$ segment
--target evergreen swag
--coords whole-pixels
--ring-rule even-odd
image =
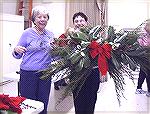
[[[100,73],[104,78],[107,72],[108,72],[111,78],[113,78],[115,86],[116,93],[119,104],[119,106],[121,102],[120,98],[125,95],[123,95],[125,82],[124,77],[125,76],[126,76],[133,80],[133,76],[132,71],[135,71],[137,67],[141,66],[139,65],[145,66],[142,68],[149,68],[150,64],[148,49],[149,48],[144,48],[139,45],[137,41],[139,37],[139,29],[142,25],[139,26],[132,31],[128,32],[124,32],[118,31],[120,32],[116,33],[114,27],[110,26],[108,27],[104,27],[97,25],[99,26],[91,27],[85,27],[81,28],[79,32],[69,32],[68,37],[65,39],[54,39],[56,40],[56,44],[62,42],[68,42],[68,44],[64,46],[62,46],[56,45],[50,53],[53,56],[57,56],[57,59],[54,60],[52,65],[50,65],[48,69],[43,70],[43,76],[40,78],[44,80],[47,79],[60,79],[64,78],[68,81],[68,85],[63,92],[61,97],[58,102],[59,103],[72,93],[73,90],[78,86],[81,88],[92,69],[93,67],[98,66]],[[78,92],[80,91],[79,89]]]

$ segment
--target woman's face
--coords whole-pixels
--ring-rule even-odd
[[[42,30],[46,27],[48,20],[48,15],[44,13],[39,13],[35,16],[35,20],[34,23],[36,27],[40,30]]]
[[[74,25],[75,29],[78,29],[82,27],[87,25],[87,23],[84,18],[80,17],[82,16],[77,16],[74,20]]]

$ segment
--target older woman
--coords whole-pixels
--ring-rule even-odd
[[[47,112],[47,108],[49,97],[50,90],[51,84],[51,80],[41,80],[39,77],[43,74],[40,72],[36,72],[47,68],[50,63],[51,63],[52,59],[49,53],[49,52],[52,48],[53,37],[54,37],[53,33],[45,29],[46,26],[49,19],[49,15],[47,11],[44,7],[40,6],[36,6],[32,11],[32,20],[35,26],[31,28],[27,28],[23,33],[16,47],[14,48],[13,55],[16,59],[18,59],[22,58],[22,61],[20,65],[20,95],[27,98],[36,100],[40,101],[44,103],[44,108],[43,112],[40,113],[42,114],[46,114]]]

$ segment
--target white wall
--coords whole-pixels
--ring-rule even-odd
[[[33,0],[33,7],[40,5],[44,6],[45,7],[46,7],[49,12],[50,18],[46,27],[46,28],[54,33],[55,37],[59,37],[64,31],[65,27],[65,0]]]
[[[113,26],[117,28],[117,29],[126,28],[134,28],[141,24],[144,21],[149,18],[150,14],[149,14],[150,9],[149,4],[150,3],[149,0],[108,0],[108,24]]]
[[[2,13],[12,14],[16,14],[17,9],[16,11],[17,5],[17,1],[19,0],[2,0],[0,1],[1,5],[0,11],[1,13],[4,12]]]
[[[3,61],[1,62],[3,65],[3,74],[11,73],[12,72],[18,71],[21,69],[19,68],[20,62],[22,60],[19,60],[15,59],[12,55],[12,50],[13,52],[15,45],[16,47],[18,40],[19,42],[19,37],[20,37],[24,29],[24,18],[23,16],[8,14],[0,14],[1,29],[0,33],[1,32],[2,37],[1,37],[3,42],[1,43],[3,43],[2,50],[3,48],[2,52],[3,51],[1,56],[3,57]]]
[[[54,33],[55,37],[59,37],[64,31],[65,27],[65,3],[63,2],[59,3],[55,3],[47,4],[44,6],[49,10],[50,18],[46,27],[46,28],[50,30]]]
[[[111,25],[115,26],[118,29],[125,27],[135,27],[148,18],[150,18],[150,0],[108,0],[108,24]],[[33,7],[37,5],[43,5],[47,7],[49,9],[50,13],[50,18],[47,28],[54,32],[55,36],[58,37],[63,31],[64,33],[65,11],[65,6],[64,1],[66,0],[33,0]],[[17,2],[17,0],[2,0],[2,6],[0,9],[1,12],[12,14],[16,14]]]
[[[65,24],[65,3],[64,1],[66,0],[33,0],[33,7],[38,5],[42,5],[46,7],[49,11],[50,17],[50,19],[46,28],[52,31],[53,33],[54,31],[55,37],[59,37],[59,35],[60,35],[64,32]],[[0,8],[0,12],[10,14],[16,14],[17,8],[17,0],[3,0],[2,3],[2,8]]]
[[[0,82],[2,82],[3,70],[3,64],[2,63],[3,59],[2,58],[4,57],[0,56]],[[1,31],[1,26],[0,27],[0,55],[3,55],[3,43]],[[3,89],[1,85],[0,88],[0,93],[1,93]],[[2,26],[2,22],[0,20],[0,26],[1,24]],[[1,18],[1,17],[0,16],[0,18]]]

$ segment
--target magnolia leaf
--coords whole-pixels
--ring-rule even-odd
[[[101,30],[102,32],[102,30],[101,26],[97,26],[97,27],[92,36],[93,36],[93,39],[97,39],[98,35],[100,32]]]
[[[90,34],[89,33],[91,29],[90,27],[86,26],[83,27],[82,28],[81,26],[80,31],[86,34]]]
[[[125,65],[130,64],[127,62],[129,62],[124,54],[125,53],[121,54],[122,61]]]
[[[77,72],[81,71],[84,65],[85,59],[83,57],[82,60],[81,58],[79,62],[75,67],[75,71]]]
[[[115,39],[114,42],[117,43],[123,44],[126,40],[128,33],[124,33],[121,37]]]
[[[138,47],[137,49],[126,52],[126,54],[129,56],[131,56],[134,57],[132,56],[136,57],[141,56],[145,54],[146,54],[146,50],[144,48],[140,48]]]
[[[115,41],[113,40],[116,39],[115,29],[111,26],[109,26],[108,29],[108,39],[106,39],[110,42],[111,42]]]
[[[88,42],[82,41],[81,43],[81,47],[85,48],[89,46],[90,42]]]
[[[134,60],[127,55],[125,54],[127,60],[129,64],[129,66],[131,69],[131,70],[135,71],[137,67],[137,65],[136,65]]]
[[[68,46],[64,47],[66,48],[62,47],[56,47],[52,49],[50,53],[51,53],[52,56],[59,56],[63,57],[67,56],[70,52],[70,50]]]
[[[85,56],[84,59],[84,68],[88,68],[90,66],[91,62],[89,57],[87,56]]]
[[[127,35],[127,39],[126,44],[128,45],[132,45],[133,44],[137,41],[138,35],[135,33],[128,33]]]
[[[134,60],[129,57],[126,53],[122,53],[124,54],[121,54],[121,56],[123,64],[128,65],[129,63],[129,67],[131,68],[131,70],[135,71],[136,67],[137,67]]]
[[[73,39],[79,42],[80,41],[88,41],[88,37],[85,33],[81,32],[78,32],[74,33],[74,34],[72,38]]]
[[[117,69],[118,71],[121,67],[121,65],[117,59],[117,57],[113,52],[111,53],[112,57],[111,55],[112,61],[114,65]]]
[[[77,52],[77,54],[75,51],[74,55],[73,53],[69,59],[73,65],[74,64],[77,63],[82,57],[83,56],[79,53],[81,52]]]
[[[92,35],[93,35],[93,33],[97,30],[100,25],[98,25],[94,27],[90,30],[89,34]]]
[[[40,79],[45,80],[49,78],[52,78],[50,77],[54,75],[54,70],[50,69],[47,69],[43,71],[42,70],[43,74],[40,78]]]

